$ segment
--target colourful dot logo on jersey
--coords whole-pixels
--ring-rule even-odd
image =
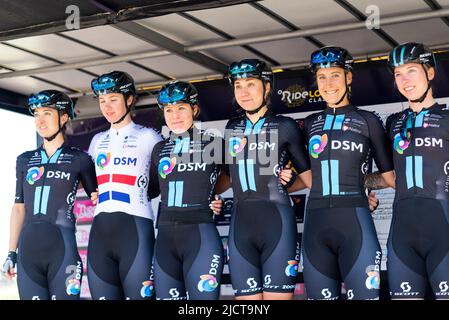
[[[44,172],[44,167],[32,167],[28,169],[26,177],[27,182],[31,185],[32,185],[38,180],[41,178]]]
[[[288,260],[288,265],[285,269],[285,274],[288,276],[296,276],[298,272],[298,261],[294,260],[290,260],[289,262]]]
[[[326,146],[328,141],[328,137],[326,133],[321,136],[317,135],[312,136],[309,141],[309,152],[312,157],[316,159],[319,155],[323,151]]]
[[[158,169],[158,171],[161,177],[164,179],[166,178],[168,174],[170,174],[173,170],[176,164],[176,157],[171,158],[171,160],[169,157],[165,157],[161,159],[160,158]]]
[[[69,280],[68,280],[66,292],[69,295],[78,295],[80,292],[81,287],[80,282],[78,279],[71,279]]]
[[[205,274],[207,275],[201,275],[200,278],[201,280],[199,281],[197,286],[199,291],[202,292],[206,291],[207,292],[211,292],[213,291],[217,288],[218,284],[218,283],[215,277],[209,274]]]
[[[399,133],[398,133],[394,136],[394,140],[393,144],[394,148],[399,154],[403,154],[404,150],[406,150],[407,149],[409,145],[409,141],[405,140],[404,141]]]
[[[104,169],[108,164],[110,160],[111,156],[111,154],[109,153],[99,153],[96,160],[96,164],[100,169]]]
[[[154,292],[154,288],[153,281],[146,281],[142,282],[142,284],[143,286],[140,291],[140,294],[142,298],[148,298],[152,296]]]
[[[375,270],[367,272],[367,274],[368,276],[365,282],[366,287],[369,289],[379,289],[380,285],[380,276],[378,271],[373,271]]]
[[[243,150],[246,144],[246,138],[232,137],[229,141],[229,151],[232,157],[234,157]]]

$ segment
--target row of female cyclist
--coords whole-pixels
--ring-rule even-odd
[[[262,60],[248,59],[230,64],[227,76],[242,114],[229,121],[222,136],[205,133],[197,119],[201,111],[196,88],[188,82],[174,81],[163,86],[158,95],[158,103],[170,132],[164,140],[154,130],[133,123],[130,112],[136,101],[137,93],[133,78],[123,71],[113,71],[92,80],[92,89],[99,102],[100,110],[111,126],[93,138],[87,154],[65,144],[63,135],[67,122],[75,117],[73,101],[63,93],[49,89],[29,97],[29,107],[35,119],[36,131],[44,139],[41,147],[18,156],[16,195],[11,217],[9,253],[2,270],[11,279],[17,273],[20,299],[79,299],[83,268],[75,242],[74,194],[80,181],[96,206],[88,247],[87,272],[90,291],[94,299],[206,299],[219,299],[223,266],[223,247],[214,222],[214,214],[220,214],[222,203],[218,195],[232,187],[234,205],[229,234],[229,269],[236,299],[292,299],[297,277],[299,259],[302,251],[305,287],[308,299],[339,299],[344,281],[349,299],[379,299],[381,251],[371,215],[378,203],[374,195],[366,196],[365,189],[396,188],[392,222],[388,244],[388,286],[392,298],[423,298],[428,280],[437,299],[445,298],[449,288],[449,205],[444,168],[449,159],[449,111],[434,101],[431,84],[435,76],[436,62],[432,51],[419,43],[405,43],[393,49],[388,62],[399,91],[409,102],[409,108],[390,116],[385,127],[377,115],[351,105],[350,98],[354,61],[349,52],[341,47],[324,47],[312,53],[310,65],[326,108],[307,117],[300,126],[291,118],[273,114],[268,99],[273,89],[273,73]],[[287,194],[305,188],[310,189],[301,249],[297,244],[296,220]],[[155,240],[151,201],[161,194],[158,232]],[[374,158],[379,172],[368,173],[366,169]]]

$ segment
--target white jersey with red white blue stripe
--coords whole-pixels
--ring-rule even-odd
[[[95,215],[104,212],[122,212],[133,215],[147,218],[154,219],[154,214],[148,197],[149,173],[150,161],[153,148],[155,144],[161,140],[160,135],[154,130],[131,122],[131,123],[120,129],[110,129],[99,133],[94,136],[90,144],[88,153],[94,159],[98,185],[98,201],[95,211]]]

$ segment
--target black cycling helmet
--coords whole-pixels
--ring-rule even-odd
[[[113,93],[121,93],[127,97],[129,95],[136,96],[137,92],[133,78],[127,73],[122,71],[112,71],[112,72],[104,74],[96,78],[91,81],[91,87],[95,96],[98,96],[102,94]]]
[[[123,94],[126,108],[125,114],[117,121],[112,124],[117,124],[123,121],[130,111],[131,107],[127,105],[127,100],[130,95],[136,98],[137,94],[135,85],[134,80],[128,73],[121,71],[112,71],[112,72],[104,74],[96,78],[91,81],[91,87],[95,96],[111,93],[119,93]]]
[[[347,71],[352,71],[354,62],[352,55],[345,49],[340,47],[332,46],[325,46],[313,52],[311,56],[309,68],[315,74],[319,68],[324,68],[339,67],[344,69]]]
[[[394,73],[395,68],[402,65],[409,63],[418,63],[422,65],[424,69],[428,85],[426,90],[420,98],[410,101],[415,103],[419,103],[423,102],[427,95],[431,87],[430,81],[427,70],[424,66],[432,67],[436,69],[436,62],[435,57],[431,49],[424,45],[420,43],[408,42],[395,47],[390,53],[388,59],[388,63],[390,70]]]
[[[228,70],[226,77],[228,78],[230,84],[233,85],[235,80],[239,79],[250,78],[256,78],[262,80],[263,89],[263,93],[265,93],[266,87],[266,82],[270,82],[270,88],[272,91],[273,85],[273,73],[264,61],[256,59],[245,59],[240,61],[231,63]],[[246,111],[246,113],[253,114],[257,113],[261,108],[267,104],[267,100],[264,94],[262,102],[260,106],[254,110],[250,111]]]
[[[318,70],[322,68],[327,68],[338,67],[343,69],[346,71],[352,71],[354,62],[352,55],[345,49],[341,47],[333,46],[325,46],[313,52],[311,56],[309,68],[314,75],[315,75]],[[350,92],[348,86],[347,80],[345,76],[345,91],[342,97],[335,104],[337,105],[341,103],[348,94]]]
[[[35,94],[30,95],[28,99],[28,106],[30,111],[34,116],[34,112],[37,108],[44,107],[52,108],[57,110],[59,115],[58,120],[58,131],[49,137],[43,137],[48,141],[54,140],[57,135],[61,132],[65,125],[61,128],[61,112],[67,113],[70,119],[74,119],[76,115],[74,111],[74,103],[69,96],[62,92],[55,90],[45,90],[39,92]]]
[[[256,78],[261,80],[264,82],[273,82],[273,74],[270,68],[266,64],[265,62],[257,59],[245,59],[238,62],[234,62],[230,65],[227,73],[227,77],[231,85],[233,85],[234,81],[238,79],[247,78]]]
[[[160,90],[157,98],[158,106],[162,109],[167,105],[179,103],[187,103],[191,105],[191,106],[198,105],[198,93],[195,87],[191,83],[176,80],[168,83],[163,86]]]
[[[66,94],[62,92],[55,90],[45,90],[39,92],[35,94],[31,94],[28,99],[28,105],[30,113],[33,114],[36,109],[42,107],[46,107],[53,108],[59,111],[66,112],[71,119],[75,119],[76,115],[74,111],[74,103],[70,97]]]
[[[409,42],[397,46],[391,51],[388,58],[388,62],[389,66],[392,71],[397,67],[409,63],[418,63],[436,68],[436,61],[433,53],[431,49],[421,43]]]

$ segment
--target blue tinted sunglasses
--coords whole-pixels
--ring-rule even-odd
[[[28,106],[29,106],[31,110],[35,110],[35,109],[44,105],[46,105],[50,102],[50,98],[48,95],[42,94],[38,94],[40,95],[34,95],[28,98]]]
[[[161,91],[158,96],[158,102],[161,104],[173,104],[180,101],[184,101],[187,99],[186,94],[184,88],[175,87],[172,91],[171,89],[171,94],[170,94],[168,89]]]
[[[323,51],[316,52],[318,53],[313,54],[311,61],[312,64],[332,63],[335,62],[340,61],[342,57],[341,53],[339,50],[329,49],[331,50],[326,50],[324,54]]]
[[[116,83],[115,83],[114,79],[108,77],[104,77],[99,79],[94,79],[92,83],[92,87],[94,91],[100,93],[98,94],[103,94],[107,93],[107,90],[115,87]]]
[[[230,67],[229,73],[233,76],[235,76],[241,74],[246,74],[257,71],[257,66],[256,68],[257,63],[256,61],[248,60],[244,60],[240,63],[232,63]]]

